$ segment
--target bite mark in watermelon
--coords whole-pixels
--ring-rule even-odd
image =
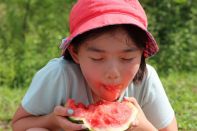
[[[94,131],[123,131],[128,129],[133,121],[136,119],[138,111],[136,107],[130,102],[129,101],[115,102],[102,101],[98,102],[95,104],[91,104],[87,106],[86,106],[80,103],[76,104],[74,100],[70,99],[67,102],[66,107],[74,110],[74,114],[71,116],[67,118],[70,120],[76,123],[83,123],[89,130]]]

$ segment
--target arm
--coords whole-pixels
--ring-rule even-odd
[[[174,111],[169,101],[165,91],[157,73],[153,67],[149,66],[147,66],[148,72],[147,77],[145,80],[145,90],[144,100],[142,104],[141,102],[141,106],[143,110],[144,114],[146,114],[147,119],[159,130],[169,131],[170,130],[176,131],[177,129],[177,127],[175,115]]]
[[[132,97],[125,97],[124,99],[127,101],[129,101],[135,105],[135,108],[136,106],[138,110],[138,114],[136,119],[132,124],[130,128],[129,127],[128,131],[157,131],[157,129],[150,123],[152,122],[149,122],[141,108],[136,99]]]
[[[30,128],[36,127],[40,127],[48,129],[53,129],[55,127],[55,123],[54,123],[53,119],[51,119],[52,116],[51,115],[41,116],[34,116],[25,111],[23,107],[21,105],[17,110],[17,112],[16,112],[12,121],[12,127],[13,131],[17,131],[18,130],[22,131],[26,130]]]
[[[144,114],[141,108],[135,98],[131,97],[127,98],[124,98],[127,100],[131,102],[137,107],[139,112],[138,113],[137,119],[136,120],[133,124],[129,130],[130,131],[157,131],[158,129],[155,128],[148,120]],[[175,116],[174,118],[170,124],[166,127],[161,129],[159,129],[159,131],[178,131],[177,124]]]
[[[176,123],[176,118],[174,117],[173,121],[166,127],[162,129],[159,129],[159,131],[178,131],[177,122]]]
[[[20,106],[14,116],[14,117],[12,121],[12,130],[15,131],[24,131],[31,128],[43,128],[51,130],[55,130],[60,129],[68,130],[72,129],[74,130],[78,130],[82,129],[82,125],[78,124],[71,123],[71,122],[64,118],[69,114],[66,114],[67,110],[67,109],[63,107],[57,106],[51,114],[40,116],[35,116],[26,112],[22,106]]]
[[[176,123],[176,118],[174,117],[173,121],[170,123],[171,124],[166,127],[162,129],[159,129],[159,131],[178,131],[177,122]],[[143,130],[149,131],[149,130],[152,131],[157,131],[157,129],[151,124],[152,123],[146,122],[146,126],[147,124],[146,129]],[[137,128],[138,125],[134,125],[136,126],[136,129],[135,127],[131,127],[128,131],[139,131],[137,130],[141,131],[142,129]]]

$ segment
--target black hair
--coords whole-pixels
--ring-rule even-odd
[[[146,32],[138,27],[134,25],[126,24],[121,24],[119,25],[111,25],[105,26],[101,28],[97,28],[86,32],[81,34],[80,34],[73,39],[70,44],[73,45],[75,51],[77,52],[81,44],[88,40],[88,39],[92,39],[97,37],[104,33],[108,32],[112,32],[119,28],[121,28],[127,32],[129,36],[136,44],[137,47],[143,50],[145,47],[148,40],[148,38]],[[133,80],[134,84],[136,84],[140,83],[143,79],[143,78],[147,71],[146,67],[146,63],[144,55],[142,53],[141,60],[141,61],[139,69]],[[68,50],[65,50],[65,52],[63,54],[65,60],[73,61],[74,62]]]

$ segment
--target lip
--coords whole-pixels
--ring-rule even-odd
[[[109,91],[120,91],[122,89],[122,85],[103,85],[104,88]]]

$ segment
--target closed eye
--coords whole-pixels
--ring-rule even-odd
[[[133,58],[121,58],[122,61],[128,61],[128,62],[133,60],[135,58],[131,57]]]
[[[101,61],[105,59],[103,58],[90,58],[91,60],[96,61]]]

